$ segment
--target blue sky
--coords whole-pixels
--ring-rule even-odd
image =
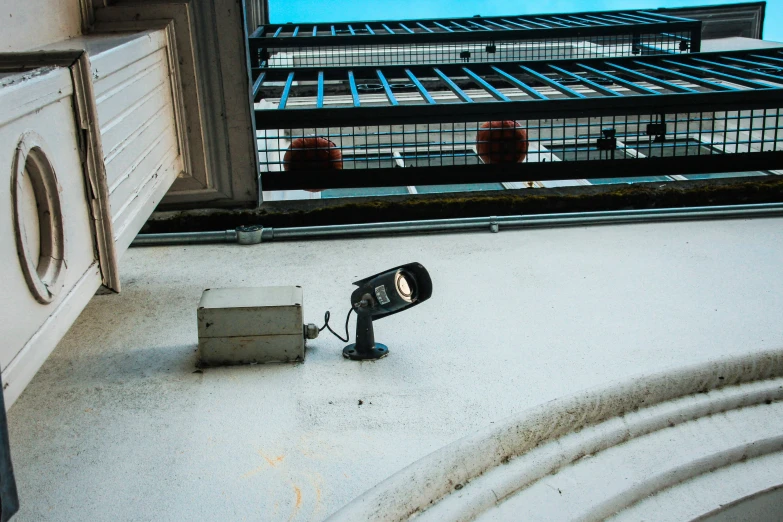
[[[272,23],[298,22],[329,22],[359,20],[378,20],[422,18],[466,17],[478,14],[484,16],[541,13],[562,13],[584,11],[635,9],[650,9],[658,7],[683,7],[732,3],[725,0],[594,0],[587,2],[583,0],[540,0],[536,2],[519,0],[318,0],[270,0],[270,17]],[[772,0],[767,2],[764,36],[765,40],[783,41],[783,0]]]

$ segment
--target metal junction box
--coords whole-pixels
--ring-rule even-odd
[[[256,363],[287,362],[302,362],[305,356],[305,342],[303,332],[303,292],[300,286],[282,286],[276,287],[208,289],[204,291],[197,311],[200,363],[205,366],[214,366]]]

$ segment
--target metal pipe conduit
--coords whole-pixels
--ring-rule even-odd
[[[686,220],[767,217],[783,215],[783,203],[768,203],[763,204],[630,210],[532,215],[497,216],[359,224],[280,228],[240,227],[235,230],[152,234],[139,234],[130,246],[150,246],[188,244],[228,243],[254,244],[276,240],[287,240],[413,233],[482,230],[499,231],[501,227],[506,228],[548,227]]]
[[[201,244],[224,243],[237,243],[237,234],[236,230],[226,230],[224,231],[192,232],[149,234],[140,234],[132,241],[131,246],[173,245],[176,244]]]

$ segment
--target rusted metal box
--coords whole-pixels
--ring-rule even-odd
[[[215,366],[254,363],[301,362],[305,356],[305,342],[303,332],[303,288],[296,286],[208,289],[204,291],[197,311],[200,363],[206,366]]]

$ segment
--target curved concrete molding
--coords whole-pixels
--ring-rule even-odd
[[[329,520],[405,520],[415,515],[419,520],[472,520],[542,479],[589,455],[615,448],[629,441],[718,413],[758,407],[764,408],[783,397],[783,349],[734,358],[637,378],[605,388],[589,390],[574,396],[555,400],[532,409],[481,432],[451,444],[414,463],[365,493],[334,514]],[[777,431],[727,443],[691,466],[686,458],[663,478],[644,480],[642,486],[617,492],[618,498],[608,498],[603,506],[594,506],[593,513],[605,517],[651,494],[699,474],[745,459],[783,450],[780,426]]]
[[[661,491],[628,507],[609,519],[615,522],[633,522],[650,518],[653,512],[656,522],[679,522],[683,520],[705,521],[715,522],[719,520],[746,520],[751,519],[755,522],[780,522],[780,509],[783,504],[783,478],[779,470],[783,469],[783,452],[778,452],[720,468]],[[765,515],[764,511],[770,511],[773,516]],[[767,503],[771,509],[765,509]]]
[[[689,520],[735,500],[737,483],[748,480],[747,474],[738,473],[713,490],[717,495],[707,495],[695,480],[713,471],[757,458],[772,469],[778,469],[767,456],[783,456],[783,421],[778,420],[783,412],[783,402],[764,407],[764,414],[759,414],[757,405],[731,409],[732,405],[745,403],[747,397],[725,397],[723,406],[730,409],[713,415],[701,416],[644,434],[634,434],[626,441],[585,455],[557,469],[550,475],[535,477],[535,482],[525,482],[531,477],[529,463],[563,450],[571,455],[572,442],[592,437],[593,447],[577,444],[588,450],[601,447],[614,430],[606,424],[627,425],[637,429],[664,411],[677,415],[671,403],[654,407],[658,412],[639,411],[588,429],[537,449],[511,463],[510,470],[495,468],[464,488],[469,494],[474,490],[491,491],[504,496],[494,505],[469,500],[465,495],[453,495],[422,514],[424,520],[448,520],[469,518],[484,522],[508,520],[568,520],[601,521],[614,515],[623,520],[664,520],[681,520]],[[661,501],[632,516],[625,516],[625,511],[649,497],[668,490],[680,490],[679,496],[668,493],[668,501]],[[711,402],[705,395],[681,399],[677,402]],[[681,497],[696,497],[704,501],[683,506]],[[689,411],[677,420],[687,419],[694,411]],[[770,485],[762,482],[760,490]],[[783,380],[777,380],[778,388]]]

